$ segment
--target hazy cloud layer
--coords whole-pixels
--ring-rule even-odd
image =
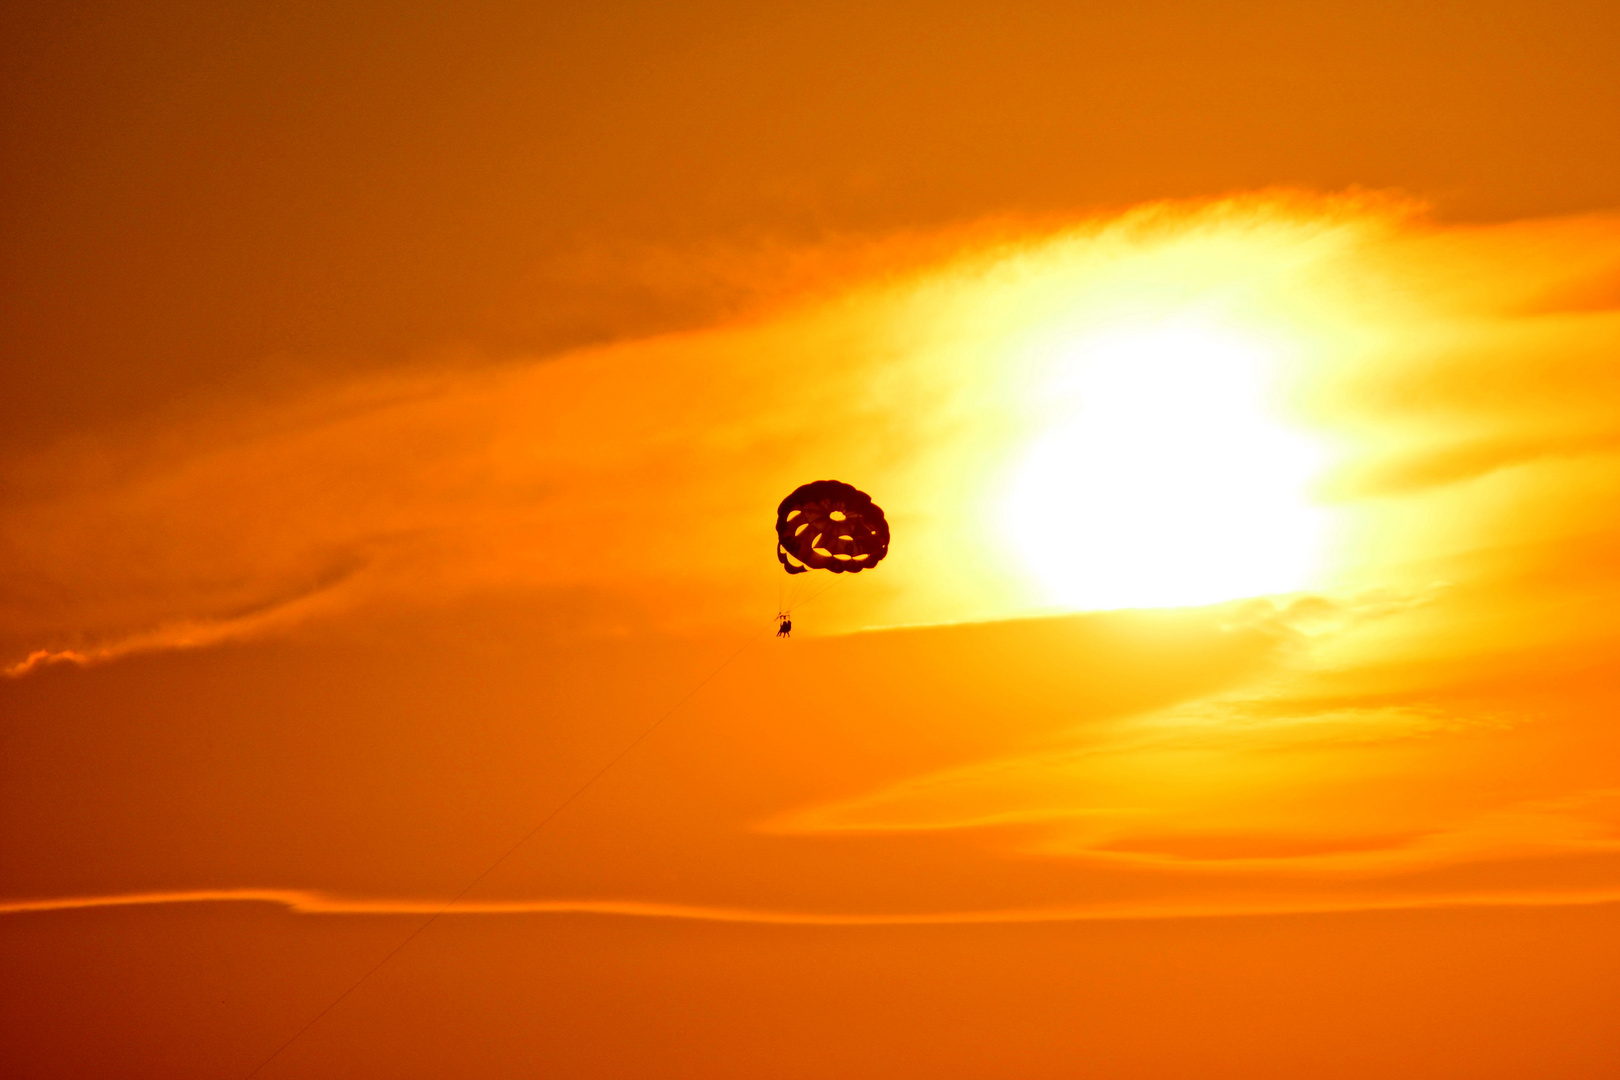
[[[586,910],[556,896],[626,896],[596,910],[822,919],[973,919],[986,912],[1128,913],[1296,910],[1609,897],[1620,884],[1613,714],[1620,422],[1607,387],[1620,325],[1604,290],[1620,253],[1620,230],[1606,218],[1447,228],[1388,202],[1261,195],[1011,234],[1002,226],[830,255],[793,299],[714,327],[444,374],[350,379],[12,462],[7,471],[1,630],[14,737],[71,775],[73,716],[96,716],[101,802],[64,782],[11,798],[10,834],[33,837],[10,886],[14,895],[237,897],[244,882],[329,882],[332,895],[430,896],[451,888],[700,677],[782,604],[768,511],[797,482],[838,475],[880,494],[897,535],[891,561],[819,598],[792,645],[749,655],[692,706],[687,726],[602,792],[567,857],[517,861],[489,910]],[[1245,329],[1279,361],[1276,408],[1324,449],[1312,489],[1329,538],[1307,589],[1175,610],[1006,621],[1064,609],[1009,539],[1000,507],[1057,399],[1047,379],[1072,342],[1110,331],[1121,316],[1142,321],[1196,318]],[[118,778],[115,748],[157,729],[184,746],[142,786]],[[97,862],[92,837],[123,831],[128,863]],[[1166,550],[1198,557],[1199,532],[1175,527]],[[1088,535],[1130,530],[1124,516],[1085,523]],[[301,888],[251,894],[307,907]],[[221,738],[220,762],[194,759]],[[147,805],[115,827],[105,815]]]

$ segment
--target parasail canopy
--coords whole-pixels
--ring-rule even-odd
[[[801,485],[783,500],[777,510],[778,559],[788,574],[800,574],[812,569],[824,569],[835,573],[856,572],[873,567],[887,555],[891,532],[883,512],[866,493],[842,481],[822,480]]]

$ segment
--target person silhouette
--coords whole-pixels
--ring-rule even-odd
[[[792,628],[791,618],[782,617],[776,635],[778,637],[790,637]]]

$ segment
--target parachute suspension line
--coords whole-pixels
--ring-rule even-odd
[[[788,606],[782,612],[790,617],[794,608],[807,606],[839,584],[844,580],[844,575],[837,575],[824,585],[801,599],[795,595],[803,590],[797,580],[791,584]]]
[[[775,617],[778,629],[777,637],[788,636],[791,630],[791,619],[796,581],[783,582],[779,575],[778,580],[778,601]]]
[[[262,1071],[440,918],[448,913],[478,885],[651,735],[748,649],[762,639],[763,635],[752,635],[732,653],[622,749],[559,803],[525,834],[501,854],[448,901],[413,930],[250,1072],[243,1079],[250,1080]]]
[[[796,607],[803,604],[808,587],[815,583],[809,574],[781,575],[778,579],[778,617],[791,617]],[[781,577],[787,577],[784,582]]]
[[[790,577],[785,584],[785,598],[779,604],[779,613],[790,616],[803,583],[796,577]]]
[[[806,597],[807,588],[815,583],[807,575],[791,577],[785,584],[785,599],[780,596],[783,589],[779,588],[779,601],[778,610],[779,616],[791,617],[795,608],[808,603],[808,599],[818,595],[837,582],[841,576],[835,576],[832,582]]]
[[[835,577],[825,585],[800,602],[799,606],[807,606],[816,599],[823,595],[842,582],[845,579],[841,575]]]
[[[787,585],[787,597],[785,601],[781,600],[781,590],[779,586],[779,605],[776,617],[779,637],[791,636],[791,620],[794,610],[808,605],[840,583],[843,579],[843,575],[836,575],[833,579],[810,594],[800,599],[803,589],[801,582],[793,581]]]

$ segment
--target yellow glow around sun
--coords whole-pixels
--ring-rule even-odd
[[[1032,438],[1005,491],[1006,541],[1019,552],[1048,603],[1061,607],[1102,608],[1191,605],[1298,589],[1308,583],[1318,562],[1326,512],[1309,501],[1307,487],[1323,463],[1323,452],[1308,437],[1279,420],[1272,403],[1277,345],[1210,320],[1185,318],[1090,333],[1053,349],[1040,390],[1048,426]]]

